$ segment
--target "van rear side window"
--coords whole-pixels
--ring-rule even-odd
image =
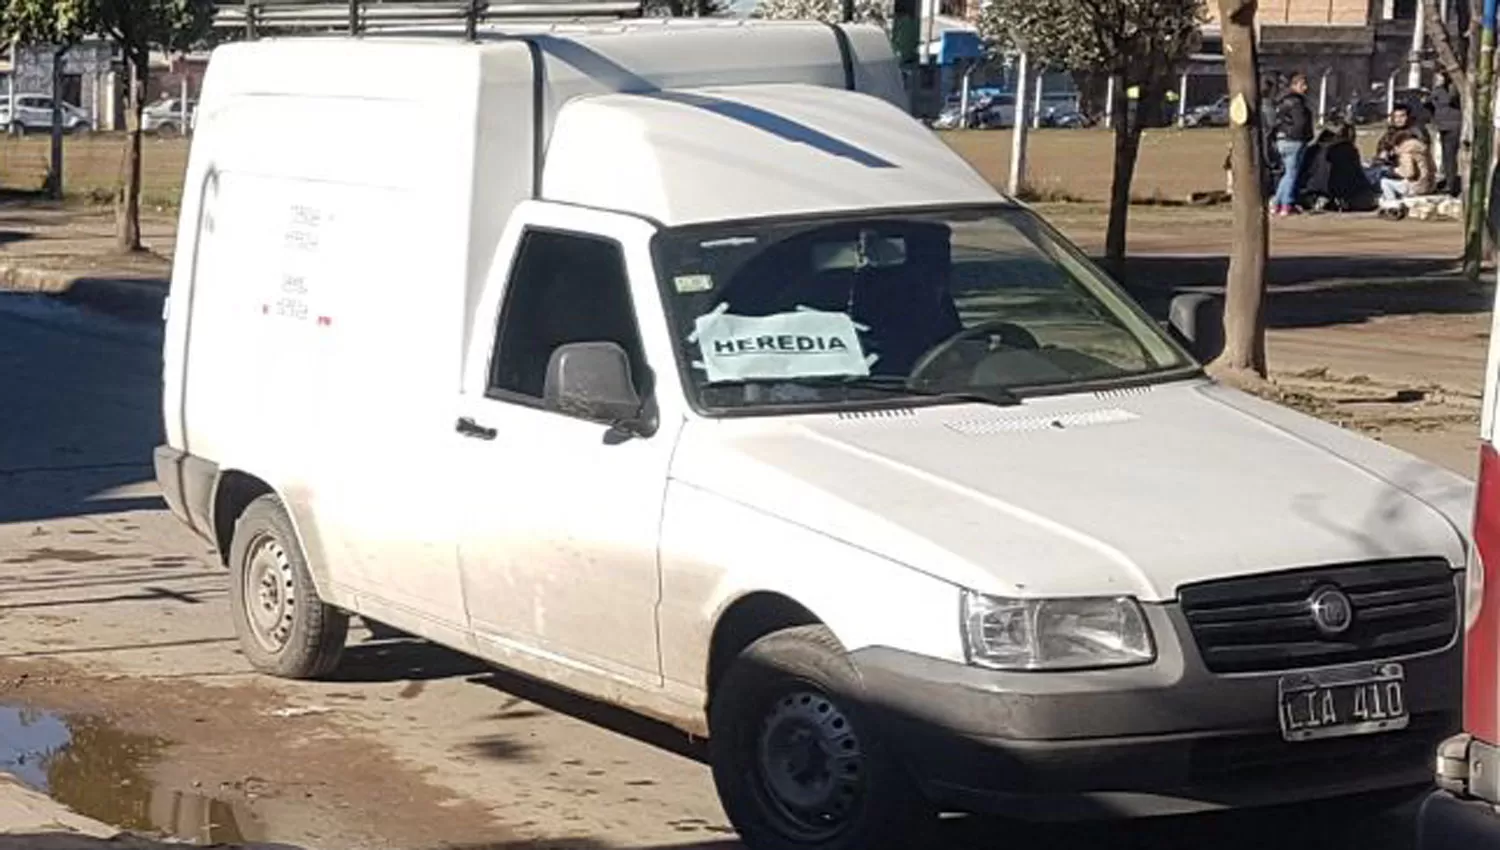
[[[553,351],[566,344],[582,342],[615,342],[627,353],[638,393],[646,397],[649,374],[633,309],[623,253],[618,243],[596,237],[536,229],[525,233],[504,296],[491,362],[487,395],[501,399],[541,402],[547,366]]]

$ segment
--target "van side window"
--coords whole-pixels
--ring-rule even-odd
[[[609,341],[620,345],[628,356],[636,389],[644,399],[649,393],[649,375],[634,314],[622,249],[617,243],[596,237],[550,231],[531,231],[524,234],[505,293],[490,364],[488,395],[542,399],[546,371],[552,351],[568,343]]]

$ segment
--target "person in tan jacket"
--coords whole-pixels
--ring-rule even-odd
[[[1432,193],[1435,183],[1435,168],[1429,146],[1417,134],[1406,134],[1395,146],[1394,154],[1395,166],[1391,174],[1380,179],[1382,200],[1393,201]]]

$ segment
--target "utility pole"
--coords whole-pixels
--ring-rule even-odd
[[[1034,77],[1034,94],[1032,98],[1032,108],[1030,125],[1034,128],[1040,128],[1043,117],[1044,73],[1039,71]]]
[[[11,73],[7,76],[7,112],[11,125],[5,128],[6,133],[17,129],[16,94],[15,76],[19,68],[20,57],[18,53],[19,47],[19,40],[13,36],[10,42]]]
[[[1488,191],[1492,172],[1494,124],[1493,116],[1494,98],[1494,58],[1496,42],[1496,16],[1497,0],[1484,0],[1481,36],[1473,119],[1474,133],[1470,171],[1466,187],[1464,273],[1471,280],[1477,280],[1482,266],[1484,243],[1484,230],[1487,225]]]
[[[1176,124],[1180,129],[1186,127],[1187,108],[1187,102],[1189,86],[1189,74],[1185,69],[1181,75],[1179,81],[1179,87],[1177,107]]]
[[[1106,105],[1104,117],[1104,125],[1106,129],[1112,129],[1115,118],[1114,111],[1114,93],[1117,83],[1117,79],[1115,75],[1111,74],[1108,79],[1106,91]]]
[[[1029,100],[1027,96],[1030,73],[1028,53],[1023,47],[1018,60],[1014,118],[1012,134],[1012,144],[1008,190],[1011,197],[1017,197],[1025,187],[1026,156],[1029,127],[1028,114]]]
[[[1416,0],[1416,15],[1414,23],[1410,53],[1407,86],[1411,88],[1419,88],[1422,83],[1422,69],[1421,64],[1422,56],[1425,50],[1425,28],[1426,18],[1424,5],[1432,0]]]
[[[1319,100],[1318,113],[1316,117],[1317,123],[1321,123],[1327,120],[1328,111],[1329,78],[1333,68],[1325,68],[1320,79]]]

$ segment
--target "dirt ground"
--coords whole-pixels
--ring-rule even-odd
[[[1194,192],[1224,189],[1223,165],[1228,135],[1222,128],[1148,130],[1144,136],[1133,189],[1135,199],[1158,202],[1181,202]],[[1034,130],[1028,151],[1031,188],[1039,197],[1056,201],[1107,201],[1113,153],[1111,132],[1102,129],[1070,130]],[[64,174],[67,192],[82,199],[107,200],[123,182],[125,137],[116,133],[70,135],[65,141]],[[143,155],[143,199],[147,206],[175,206],[185,170],[188,140],[178,135],[147,135]],[[47,172],[49,144],[44,136],[35,134],[20,138],[0,135],[0,189],[38,190]],[[940,136],[995,185],[1005,186],[1009,176],[1010,131],[943,132]]]

